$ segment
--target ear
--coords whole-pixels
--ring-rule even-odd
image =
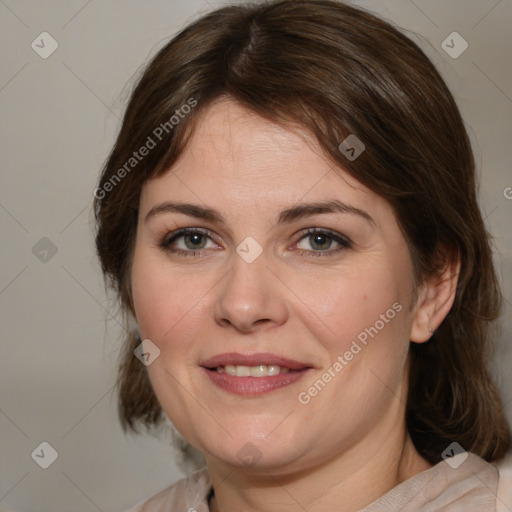
[[[411,342],[422,343],[428,341],[431,337],[433,333],[443,321],[448,314],[453,304],[456,294],[457,284],[460,271],[460,257],[458,253],[449,251],[442,256],[445,262],[439,271],[426,277],[420,287],[413,314],[413,321],[411,329],[410,338]]]

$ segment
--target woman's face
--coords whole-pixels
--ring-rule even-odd
[[[165,174],[146,183],[142,191],[132,274],[133,301],[142,339],[150,339],[161,353],[148,367],[151,382],[164,411],[183,436],[210,459],[237,466],[257,465],[262,468],[307,468],[364,444],[368,453],[385,443],[391,433],[403,428],[407,381],[406,362],[414,316],[412,265],[406,243],[389,204],[342,170],[333,168],[306,134],[274,125],[227,99],[214,103],[204,114],[181,159]]]

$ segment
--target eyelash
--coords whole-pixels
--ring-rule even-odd
[[[339,244],[339,247],[335,249],[323,250],[318,251],[297,249],[299,253],[309,257],[327,257],[353,247],[350,241],[347,237],[329,229],[317,228],[309,228],[301,233],[300,238],[293,244],[295,245],[304,239],[316,234],[324,235],[331,240]]]
[[[325,250],[315,251],[311,250],[297,249],[298,252],[308,257],[327,257],[352,247],[350,240],[345,236],[328,229],[318,228],[309,228],[303,232],[298,240],[293,244],[296,245],[304,239],[315,234],[320,234],[324,235],[341,246],[336,249],[332,250]],[[185,228],[164,236],[159,245],[163,251],[185,257],[199,257],[203,251],[208,249],[192,250],[174,249],[169,246],[180,238],[187,235],[199,234],[208,238],[214,242],[214,234],[208,230],[196,228]]]
[[[205,249],[197,250],[192,250],[174,249],[169,246],[178,239],[186,235],[199,234],[213,240],[214,236],[210,231],[204,229],[192,228],[185,228],[169,234],[164,237],[159,245],[165,252],[169,252],[180,256],[189,257],[195,257],[201,254]]]

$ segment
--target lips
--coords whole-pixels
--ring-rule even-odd
[[[256,397],[287,386],[300,380],[312,367],[302,362],[268,353],[250,354],[228,353],[230,354],[220,354],[204,361],[200,364],[212,383],[224,390],[239,395],[250,397]]]
[[[219,367],[234,366],[239,366],[254,367],[262,365],[271,366],[278,366],[281,368],[285,368],[291,371],[298,371],[310,368],[311,366],[292,359],[287,358],[269,353],[248,354],[232,353],[220,354],[204,361],[199,365],[207,369],[213,370]]]

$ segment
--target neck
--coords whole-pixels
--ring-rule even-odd
[[[377,449],[373,456],[364,463],[347,464],[348,453],[336,458],[319,468],[292,474],[283,474],[270,470],[252,474],[246,471],[238,472],[231,468],[208,464],[208,468],[216,491],[209,505],[212,512],[223,512],[231,510],[242,510],[246,512],[281,512],[283,508],[290,512],[318,512],[328,510],[343,510],[343,512],[355,512],[367,506],[398,484],[431,467],[417,452],[408,435],[398,458],[383,448]],[[358,459],[355,452],[350,459]],[[371,449],[366,453],[372,453]]]
[[[242,510],[246,512],[282,512],[283,508],[289,512],[318,512],[328,510],[341,510],[345,512],[356,512],[370,504],[398,484],[431,467],[418,453],[406,431],[405,426],[393,442],[388,439],[377,437],[374,443],[365,438],[356,446],[334,457],[320,466],[292,472],[282,468],[256,471],[245,469],[235,469],[216,460],[208,459],[208,468],[215,490],[215,494],[210,503],[210,511],[215,512],[224,512],[232,510]]]

